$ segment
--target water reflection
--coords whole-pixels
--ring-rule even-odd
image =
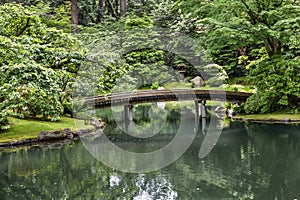
[[[161,200],[166,199],[170,200],[174,200],[178,197],[178,193],[171,187],[173,187],[168,177],[164,177],[163,175],[159,175],[153,178],[147,180],[146,175],[144,174],[139,174],[136,180],[136,184],[139,188],[139,190],[138,194],[134,197],[133,196],[133,200],[152,200],[150,199]]]
[[[92,157],[79,140],[59,149],[35,147],[4,151],[0,151],[0,189],[1,199],[136,199],[260,199],[300,199],[299,187],[300,181],[300,127],[295,125],[239,123],[232,123],[224,129],[212,151],[204,159],[198,159],[199,147],[203,144],[204,136],[200,128],[192,145],[177,161],[164,169],[149,173],[138,174],[124,173],[107,167]],[[169,119],[160,136],[143,141],[130,140],[121,134],[110,136],[111,140],[121,147],[126,146],[134,151],[156,148],[169,140],[167,136],[170,131],[178,126],[175,116],[173,120]],[[111,152],[106,152],[113,159],[117,157]],[[108,130],[114,130],[113,125],[107,124]]]

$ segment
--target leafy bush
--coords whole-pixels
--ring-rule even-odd
[[[144,15],[143,17],[136,17],[128,18],[125,23],[125,27],[130,29],[133,28],[149,28],[153,26],[153,22],[151,18],[148,16]]]
[[[277,57],[267,58],[256,65],[255,64],[255,68],[251,69],[251,77],[252,81],[256,83],[257,89],[257,93],[251,96],[247,101],[245,105],[245,109],[247,113],[266,113],[274,111],[279,109],[294,108],[298,108],[298,97],[300,97],[300,89],[299,85],[300,81],[300,61],[299,57],[294,59],[285,59],[282,55]]]
[[[20,117],[35,117],[45,119],[57,120],[62,115],[63,105],[70,111],[70,95],[65,95],[71,93],[70,86],[74,80],[79,67],[82,62],[85,58],[85,49],[81,47],[78,39],[72,35],[56,29],[47,27],[43,19],[41,12],[45,12],[47,8],[40,10],[36,7],[24,7],[20,4],[5,4],[0,6],[0,69],[2,74],[0,78],[0,95],[1,129],[8,128],[6,118],[7,114]]]
[[[212,86],[219,86],[227,82],[228,78],[228,76],[226,72],[223,68],[222,66],[215,64],[210,64],[205,66],[204,67],[204,71],[207,75],[208,76],[208,80],[206,82],[207,85]]]
[[[0,103],[0,130],[4,130],[10,128],[7,117],[8,114],[7,111],[2,109],[2,103]]]
[[[61,91],[58,84],[59,80],[54,70],[45,68],[33,62],[29,63],[10,66],[4,66],[0,68],[2,75],[0,79],[0,99],[3,99],[2,108],[5,111],[9,111],[11,115],[22,118],[27,117],[38,117],[44,119],[50,119],[54,121],[60,118],[63,112],[63,108],[60,99]]]

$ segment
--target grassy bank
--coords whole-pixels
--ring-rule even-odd
[[[11,126],[10,130],[0,132],[0,143],[5,142],[10,142],[16,140],[20,140],[37,138],[38,134],[42,131],[53,130],[68,128],[72,130],[77,130],[75,129],[87,127],[89,126],[85,126],[83,121],[77,120],[75,121],[74,119],[66,117],[62,117],[59,121],[55,122],[47,121],[41,121],[30,119],[20,119],[9,117],[9,122]]]
[[[291,114],[279,112],[274,112],[276,113],[264,114],[256,114],[242,115],[240,114],[234,117],[234,119],[244,120],[253,121],[277,121],[288,122],[299,121],[300,123],[300,114]]]

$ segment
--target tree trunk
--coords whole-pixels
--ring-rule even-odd
[[[77,34],[78,32],[78,4],[77,6],[78,0],[72,0],[71,5],[71,19],[72,29],[72,33]]]
[[[282,46],[280,41],[276,39],[268,37],[264,40],[264,44],[267,52],[270,58],[271,57],[276,55],[280,55],[281,54],[281,50]]]
[[[98,18],[98,22],[102,22],[104,18],[105,7],[104,0],[99,0],[99,9]]]
[[[117,12],[114,7],[113,2],[112,4],[111,0],[107,0],[108,6],[110,13],[113,17],[117,18],[117,16],[116,12]]]
[[[126,0],[120,0],[120,16],[123,16],[125,12],[126,8]]]

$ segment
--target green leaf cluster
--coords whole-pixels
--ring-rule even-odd
[[[285,59],[282,57],[278,57],[274,58],[268,58],[263,61],[259,63],[259,67],[257,67],[251,71],[251,79],[256,82],[257,89],[257,93],[251,96],[247,101],[245,105],[245,109],[247,113],[266,113],[274,111],[280,109],[284,109],[288,108],[292,110],[296,110],[299,106],[300,88],[300,61],[299,57],[294,59]]]
[[[43,21],[37,11],[29,7],[24,7],[20,4],[5,4],[0,7],[0,70],[2,74],[0,78],[0,85],[1,91],[0,100],[0,108],[3,122],[7,122],[5,117],[9,114],[20,117],[35,117],[45,119],[58,120],[63,113],[64,107],[70,110],[70,103],[71,85],[75,78],[79,67],[85,58],[85,52],[84,48],[79,49],[81,44],[78,39],[71,35],[55,28],[48,27]],[[7,123],[2,123],[1,127],[7,128]]]
[[[184,31],[196,39],[206,50],[216,64],[223,66],[230,78],[248,75],[251,81],[257,88],[257,93],[250,98],[247,103],[245,108],[248,113],[257,112],[261,112],[265,113],[280,109],[297,107],[297,100],[300,96],[297,89],[299,84],[298,75],[298,71],[300,51],[299,45],[300,25],[300,2],[292,0],[283,1],[281,0],[268,1],[262,0],[233,0],[229,1],[221,0],[216,0],[212,1],[206,0],[200,2],[196,0],[190,0],[186,1],[178,1],[173,8],[173,13],[177,15],[179,20],[173,25],[175,29]],[[195,24],[195,26],[189,26],[188,23]]]
[[[60,101],[61,90],[59,87],[59,79],[53,69],[45,68],[40,65],[33,62],[30,62],[25,64],[24,63],[8,66],[8,65],[1,67],[2,74],[0,84],[0,96],[3,100],[1,110],[6,110],[10,115],[22,118],[29,117],[40,118],[45,120],[50,119],[54,121],[59,119],[63,112],[63,107]]]

